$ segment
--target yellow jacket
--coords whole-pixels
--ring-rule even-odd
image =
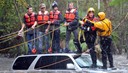
[[[112,25],[110,20],[105,18],[105,13],[103,12],[99,12],[98,15],[100,19],[100,21],[94,23],[94,28],[95,26],[98,30],[98,35],[101,36],[110,36],[112,32]]]

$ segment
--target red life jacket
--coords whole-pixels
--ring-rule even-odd
[[[40,11],[39,10],[37,17],[37,22],[39,25],[42,24],[46,24],[47,23],[49,19],[49,15],[48,11],[46,11],[43,13]]]
[[[24,15],[25,21],[27,27],[31,27],[33,24],[34,26],[34,24],[36,20],[34,11],[31,15],[28,15],[27,13]]]
[[[59,19],[59,17],[60,11],[56,11],[56,12],[51,11],[50,14],[50,20],[52,23],[57,20]]]
[[[98,19],[96,17],[92,18],[86,17],[87,19],[94,22],[98,21]],[[92,26],[91,27],[92,31],[95,31],[96,29],[96,27]]]
[[[75,16],[76,9],[73,9],[69,11],[67,10],[66,9],[65,17],[67,22],[71,22],[75,19],[76,15]]]

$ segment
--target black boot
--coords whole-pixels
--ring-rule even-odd
[[[82,53],[82,49],[78,40],[73,40],[75,45],[77,49],[77,52],[75,53]]]
[[[107,67],[106,66],[102,66],[102,69],[106,69],[107,71]]]
[[[92,64],[91,67],[92,68],[97,68],[97,65],[96,64]]]
[[[115,66],[111,67],[112,66],[108,67],[112,70],[116,70],[118,68],[113,67]]]

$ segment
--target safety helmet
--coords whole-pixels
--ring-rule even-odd
[[[94,8],[91,7],[89,8],[87,13],[91,12],[89,11],[95,12]]]
[[[55,0],[52,4],[52,8],[57,7],[58,7],[58,4]]]
[[[98,16],[100,19],[101,20],[105,19],[106,15],[104,12],[100,12],[99,11]]]
[[[41,8],[45,8],[47,6],[43,3],[41,3],[39,7]]]

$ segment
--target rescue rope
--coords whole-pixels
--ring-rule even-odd
[[[17,33],[18,31],[14,32],[11,33],[6,35],[0,36],[0,41],[2,37],[3,38]]]
[[[12,33],[11,33],[4,36],[0,37],[0,40],[6,40],[15,36],[17,36],[15,35],[19,32],[17,31]]]
[[[6,41],[12,38],[15,38],[17,36],[18,32],[17,30],[16,32],[14,32],[9,35],[5,35],[5,38],[3,35],[3,39],[1,36],[0,39],[1,40],[3,40]],[[22,32],[24,33],[28,32],[34,29],[30,28]],[[40,27],[44,25],[40,25],[36,27],[35,28],[35,29]],[[12,35],[11,36],[11,34],[12,34]],[[4,41],[2,41],[2,42],[3,42]],[[1,43],[1,42],[0,41],[0,43]]]
[[[48,52],[52,53],[50,52],[52,52],[52,48],[53,44],[52,46],[53,40],[54,36],[53,38],[54,34],[54,30],[51,32],[53,32],[52,35],[50,46],[49,50],[48,48]],[[53,29],[55,28],[54,26]]]
[[[16,36],[12,36],[12,38],[7,39],[0,42],[0,44],[3,43],[4,43],[12,39],[16,38]]]
[[[58,30],[61,26],[57,28],[56,28],[52,31],[48,32],[48,33],[38,37],[33,39],[19,44],[9,47],[5,48],[1,48],[0,51],[0,52],[6,50],[13,49],[11,48],[15,49],[14,48],[27,43],[35,40],[42,37],[51,33],[56,30]],[[29,28],[29,30],[30,30],[30,29]],[[31,30],[32,30],[32,29],[31,28]],[[27,30],[26,29],[26,31],[27,31]]]
[[[123,20],[121,20],[121,22],[112,30],[114,31],[120,26],[123,21],[124,23],[124,19],[125,21],[128,15],[128,11]]]

